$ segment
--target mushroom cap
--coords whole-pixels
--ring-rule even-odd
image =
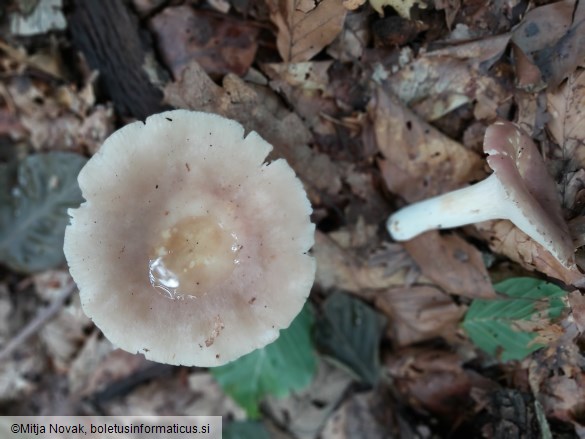
[[[518,213],[510,213],[509,218],[526,233],[542,245],[567,267],[574,265],[574,248],[567,225],[563,217],[561,206],[556,187],[535,144],[527,134],[511,122],[497,122],[486,129],[484,144],[484,152],[488,155],[487,160],[500,182],[507,196],[517,208]]]
[[[314,226],[310,221],[311,206],[300,181],[283,159],[263,163],[272,147],[253,131],[244,136],[244,128],[237,122],[213,114],[176,110],[151,116],[146,121],[129,124],[110,136],[82,170],[78,179],[85,201],[78,209],[68,211],[72,220],[66,230],[64,248],[71,274],[78,284],[83,310],[113,343],[124,350],[143,353],[150,360],[179,365],[217,366],[233,360],[275,340],[300,311],[309,294],[315,275],[315,259],[307,254],[314,242]]]

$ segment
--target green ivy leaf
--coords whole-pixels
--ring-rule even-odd
[[[343,293],[333,293],[325,302],[323,306],[324,316],[317,322],[315,338],[318,345],[324,353],[348,368],[363,381],[373,386],[377,383],[380,375],[379,348],[382,335],[387,319],[359,300]]]
[[[281,331],[279,338],[271,344],[225,365],[211,369],[213,375],[225,392],[244,408],[250,418],[256,418],[260,415],[258,406],[261,400],[267,395],[272,395],[278,397],[285,397],[293,390],[297,390],[307,386],[311,381],[316,369],[316,359],[310,335],[313,319],[312,313],[307,304],[287,329]]]
[[[52,152],[53,153],[31,155],[17,164],[0,165],[0,256],[0,263],[4,263],[13,270],[30,273],[56,267],[64,262],[63,243],[65,228],[69,221],[66,209],[78,206],[83,200],[77,181],[78,173],[87,160],[83,157],[72,153]]]
[[[544,346],[537,339],[539,332],[551,326],[552,319],[558,318],[566,307],[566,292],[556,285],[533,278],[520,278],[509,279],[494,285],[495,290],[506,297],[491,300],[479,299],[474,300],[467,312],[463,323],[463,327],[473,341],[479,348],[492,355],[500,354],[501,361],[520,360]]]

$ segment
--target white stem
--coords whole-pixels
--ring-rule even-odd
[[[495,219],[509,219],[510,201],[502,185],[496,175],[492,174],[487,179],[468,187],[457,190],[416,203],[401,209],[389,217],[387,224],[387,228],[394,240],[401,241],[407,240],[427,231],[437,229],[453,228],[473,223]]]

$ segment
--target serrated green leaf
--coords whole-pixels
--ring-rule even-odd
[[[69,221],[66,209],[76,207],[83,201],[77,181],[78,173],[87,160],[83,157],[72,153],[52,152],[53,153],[31,155],[15,165],[0,165],[0,224],[0,262],[17,271],[32,273],[55,267],[64,262],[63,243],[65,228]]]
[[[228,364],[210,370],[213,375],[225,392],[233,398],[240,406],[244,408],[250,418],[257,418],[259,414],[259,403],[267,395],[282,397],[287,396],[293,390],[297,390],[307,386],[311,381],[316,369],[316,359],[310,335],[313,319],[313,315],[307,304],[287,329],[281,331],[279,338],[274,342],[262,349],[257,350]]]
[[[269,433],[261,422],[249,421],[234,421],[227,425],[223,430],[222,435],[223,439],[270,439]]]
[[[494,285],[495,290],[506,297],[492,300],[480,299],[474,300],[467,312],[462,326],[476,345],[489,354],[494,355],[500,354],[501,361],[520,360],[544,346],[536,341],[538,334],[536,330],[551,324],[551,319],[558,318],[566,307],[565,297],[567,292],[555,285],[535,278],[512,278]]]
[[[323,306],[324,315],[317,323],[315,336],[316,342],[323,352],[346,367],[364,382],[374,386],[378,381],[380,375],[379,348],[383,330],[386,324],[386,318],[376,312],[361,301],[346,294],[340,293],[333,293],[325,302]]]

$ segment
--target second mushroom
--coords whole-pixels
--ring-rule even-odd
[[[488,155],[487,161],[494,172],[486,179],[473,185],[408,206],[391,215],[387,222],[388,231],[395,240],[401,241],[410,239],[428,230],[451,228],[494,219],[507,219],[548,251],[566,267],[572,267],[574,263],[574,248],[562,212],[555,185],[547,170],[543,160],[531,138],[511,122],[497,122],[487,129],[484,141],[484,152]]]

